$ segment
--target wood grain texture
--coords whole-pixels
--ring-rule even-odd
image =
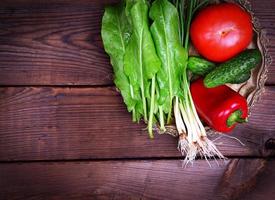
[[[58,2],[54,1],[14,0],[16,1],[0,1],[0,85],[112,85],[112,68],[109,63],[109,58],[104,52],[102,45],[100,34],[101,19],[105,5],[116,2],[111,0],[98,1],[88,0],[75,1],[63,0]],[[256,16],[260,19],[263,29],[265,29],[270,40],[269,45],[271,56],[275,57],[274,45],[275,37],[273,31],[275,27],[275,16],[273,11],[275,8],[275,2],[266,0],[262,1],[258,0],[252,0],[252,8]],[[275,84],[275,65],[269,68],[268,79],[267,84]]]
[[[10,87],[0,87],[0,199],[146,199],[193,199],[219,199],[223,200],[234,199],[248,200],[260,199],[271,200],[275,199],[274,188],[274,160],[267,161],[253,157],[275,156],[275,149],[265,149],[265,142],[275,137],[275,86],[267,87],[265,93],[253,109],[248,124],[238,126],[232,134],[247,145],[243,146],[234,140],[224,137],[215,141],[226,156],[246,156],[254,159],[228,159],[218,167],[214,161],[210,161],[212,168],[203,160],[197,160],[193,167],[182,168],[181,155],[176,151],[177,139],[167,135],[156,135],[155,140],[149,140],[143,123],[137,124],[132,123],[119,94],[113,87],[112,72],[108,57],[104,52],[100,36],[101,19],[105,5],[114,3],[119,0],[77,0],[46,0],[0,0],[0,84]],[[271,56],[275,59],[275,13],[275,1],[261,0],[252,0],[252,7],[270,41],[268,45]],[[267,85],[275,85],[275,63],[269,69]],[[101,159],[96,161],[84,162],[90,159]],[[68,160],[79,160],[79,162],[73,162]],[[70,89],[70,85],[77,86]],[[103,159],[113,159],[108,161]]]
[[[264,169],[262,173],[257,176],[256,180],[256,184],[252,190],[248,192],[243,194],[240,198],[242,200],[254,200],[267,199],[271,199],[269,200],[275,199],[274,181],[275,179],[275,161],[273,160],[271,160],[267,162]]]
[[[17,4],[0,5],[0,70],[0,84],[5,85],[106,85],[113,84],[112,79],[112,69],[109,64],[109,60],[103,49],[100,37],[101,20],[103,12],[103,5],[92,1],[90,3],[74,4],[45,3],[45,1],[40,1],[36,3],[26,1],[25,3]]]
[[[76,1],[68,0],[57,0],[59,1],[53,0],[49,0],[45,1],[41,0],[11,0],[13,1],[7,0],[1,0],[1,5],[4,6],[15,7],[25,5],[27,4],[36,6],[37,5],[49,5],[51,4],[62,5],[62,6],[70,4],[71,5],[80,5],[84,6],[91,5],[108,5],[116,3],[118,3],[120,0],[80,0]]]
[[[241,197],[241,195],[242,197],[244,192],[251,191],[253,187],[255,187],[257,180],[258,176],[265,170],[266,164],[266,160],[260,159],[235,159],[230,162],[230,163],[227,168],[222,177],[217,190],[219,195],[222,199],[227,200],[237,199]]]
[[[112,161],[86,162],[76,163],[78,162],[40,163],[10,164],[0,164],[0,196],[2,200],[23,199],[122,199],[131,199],[135,200],[142,199],[196,200],[201,199],[207,200],[216,197],[215,189],[229,162],[223,163],[218,167],[214,161],[211,161],[212,167],[211,169],[205,161],[196,161],[193,167],[182,168],[180,160],[157,160],[153,161]]]
[[[114,158],[173,157],[180,157],[179,153],[176,149],[177,143],[177,139],[167,135],[156,135],[154,140],[148,139],[144,123],[137,124],[131,123],[131,116],[127,112],[120,96],[112,87],[102,88],[81,88],[49,87],[5,87],[0,89],[0,160],[4,161],[11,160],[47,160],[80,159]],[[270,138],[275,138],[275,131],[274,116],[275,110],[274,102],[275,88],[269,86],[259,103],[254,107],[248,124],[238,126],[231,136],[236,136],[247,145],[243,146],[236,141],[232,139],[224,137],[215,141],[222,152],[228,156],[253,156],[272,155],[274,151],[264,149],[264,142]]]
[[[240,198],[259,199],[274,200],[273,182],[268,176],[274,178],[274,170],[271,170],[270,166],[274,166],[275,161],[268,161],[268,168],[260,163],[267,163],[261,159],[249,160],[251,159],[231,159],[224,162],[219,162],[219,167],[215,161],[210,161],[211,167],[203,160],[196,161],[193,166],[182,168],[181,160],[115,161],[71,162],[28,163],[18,163],[0,164],[0,197],[2,200],[23,199],[122,199],[142,199],[183,200],[197,200],[201,199],[206,200],[223,200]],[[233,178],[235,185],[229,183],[231,186],[224,188],[229,196],[224,196],[221,192],[220,182],[225,180],[224,176],[227,175],[233,171]],[[259,191],[260,187],[262,192],[252,195],[253,191],[247,195],[242,193],[242,187],[246,184],[250,185],[251,179],[262,181],[254,186],[255,191]],[[257,163],[269,173],[260,174],[257,170]],[[266,180],[265,184],[264,187],[259,184]],[[237,190],[231,190],[233,186]]]

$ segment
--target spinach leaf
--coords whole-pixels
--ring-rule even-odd
[[[161,63],[157,55],[152,37],[150,32],[149,25],[148,10],[148,6],[145,1],[139,0],[133,4],[130,0],[131,6],[128,6],[129,14],[129,20],[132,26],[132,34],[130,38],[129,42],[126,48],[124,59],[124,71],[130,81],[130,83],[133,87],[134,98],[139,99],[139,95],[141,98],[142,106],[142,110],[138,110],[143,117],[146,123],[148,119],[148,107],[151,113],[150,115],[152,119],[153,108],[154,104],[152,103],[148,104],[151,100],[154,101],[154,97],[155,91],[154,87],[151,92],[150,98],[145,99],[149,93],[151,81],[153,87],[154,85],[152,81],[155,81],[155,76],[159,69],[160,69]]]
[[[182,97],[181,82],[183,74],[186,69],[187,60],[188,56],[187,51],[182,47],[178,29],[179,25],[179,18],[177,10],[169,1],[165,0],[156,0],[152,5],[149,14],[150,18],[153,20],[153,24],[151,26],[151,31],[156,48],[159,59],[160,58],[162,66],[157,75],[157,79],[159,90],[159,106],[168,116],[167,122],[169,123],[171,118],[172,106],[174,97]]]
[[[130,38],[131,30],[130,26],[126,18],[125,12],[123,3],[114,7],[107,7],[105,10],[104,15],[102,19],[102,24],[101,33],[105,50],[109,54],[113,68],[114,72],[114,81],[117,87],[120,91],[123,97],[125,103],[129,112],[133,111],[133,119],[136,120],[141,117],[136,114],[135,109],[137,105],[138,100],[133,97],[132,86],[129,81],[127,76],[124,73],[123,60],[126,49],[128,43]]]

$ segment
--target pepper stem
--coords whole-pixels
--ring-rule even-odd
[[[227,120],[227,122],[226,122],[228,127],[230,127],[236,123],[242,123],[247,122],[247,118],[242,118],[242,112],[241,110],[237,110],[235,111],[231,114]]]

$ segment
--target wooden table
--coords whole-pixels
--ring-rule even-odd
[[[206,199],[275,199],[274,144],[266,142],[271,138],[275,138],[275,63],[269,69],[264,95],[252,110],[249,123],[237,127],[232,135],[244,142],[245,147],[230,138],[222,138],[218,146],[229,159],[217,166],[214,160],[211,169],[205,160],[197,160],[193,167],[182,168],[182,157],[176,149],[177,140],[169,135],[156,135],[155,140],[149,140],[143,124],[132,124],[130,115],[126,110],[119,93],[115,90],[112,79],[112,71],[108,57],[103,51],[100,33],[101,19],[104,6],[115,1],[71,0],[1,0],[0,5],[0,160],[0,199],[150,199],[183,199],[187,200]],[[270,39],[269,46],[271,55],[275,59],[275,1],[252,0],[252,8]]]

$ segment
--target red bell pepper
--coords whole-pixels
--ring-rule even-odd
[[[228,132],[232,130],[236,126],[237,122],[241,123],[247,121],[248,113],[248,108],[246,99],[238,93],[233,90],[229,87],[225,85],[220,86],[212,88],[206,88],[203,83],[203,79],[199,79],[191,84],[191,92],[195,106],[202,120],[206,122],[209,126],[216,130],[220,132]]]

